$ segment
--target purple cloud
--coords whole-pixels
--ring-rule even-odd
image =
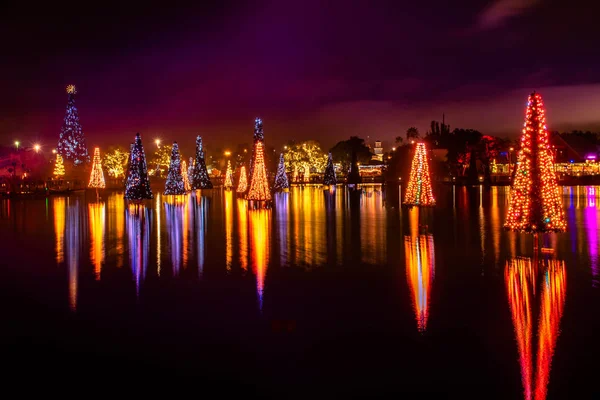
[[[481,29],[493,29],[505,23],[508,19],[522,14],[529,10],[541,2],[538,0],[496,0],[482,11],[478,16],[477,26]]]

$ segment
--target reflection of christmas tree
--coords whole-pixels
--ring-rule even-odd
[[[528,102],[525,121],[521,139],[521,148],[517,156],[517,164],[515,176],[511,186],[510,195],[510,200],[505,228],[515,231],[528,232],[565,232],[566,224],[550,149],[548,133],[546,125],[544,105],[541,96],[534,91],[528,98]]]
[[[181,159],[177,142],[174,142],[172,148],[170,164],[168,173],[165,185],[164,195],[179,195],[185,193],[184,181],[182,176]]]
[[[228,160],[226,174],[224,184],[225,189],[231,189],[233,186],[233,173],[230,160]]]
[[[188,176],[188,169],[187,164],[185,160],[182,160],[181,165],[181,169],[184,185],[185,192],[191,190],[191,187]]]
[[[57,153],[56,156],[55,166],[54,168],[53,175],[58,178],[59,178],[65,175],[65,170],[62,156],[61,155]]]
[[[242,194],[246,192],[248,186],[247,183],[247,179],[246,170],[245,166],[242,166],[240,170],[240,175],[237,190],[238,193]]]
[[[205,155],[203,149],[202,138],[199,136],[197,136],[196,145],[196,156],[194,168],[193,173],[190,178],[191,182],[190,182],[193,190],[200,189],[210,189],[214,187],[211,182],[207,171],[205,159]]]
[[[336,183],[336,176],[331,153],[329,153],[326,167],[324,175],[323,184],[326,185],[335,185]]]
[[[251,177],[249,191],[247,196],[248,200],[261,201],[271,201],[271,194],[269,188],[265,166],[263,152],[263,143],[259,141],[255,145],[255,166],[254,171]]]
[[[280,154],[280,158],[277,173],[275,179],[275,183],[274,188],[276,191],[280,191],[289,188],[289,185],[287,175],[285,169],[284,158],[283,154]]]
[[[130,200],[135,200],[152,199],[153,195],[149,183],[146,163],[146,159],[142,143],[140,134],[137,132],[134,143],[131,144],[129,164],[127,173],[126,184],[125,199]]]
[[[75,96],[77,92],[74,85],[69,85],[67,88],[68,100],[66,112],[59,138],[58,147],[58,153],[66,160],[73,161],[74,165],[78,165],[89,160],[85,139],[79,119],[78,111],[75,105]]]
[[[256,144],[260,142],[264,144],[264,138],[263,123],[261,119],[257,117],[255,120],[255,124],[253,142],[254,143],[253,148],[252,154],[250,162],[249,176],[252,177],[253,175],[253,171],[255,163],[256,155]]]
[[[432,188],[430,179],[426,148],[424,143],[417,143],[411,167],[410,177],[405,196],[404,204],[411,206],[434,206],[436,203],[432,193]]]
[[[105,188],[105,182],[101,164],[100,151],[97,146],[94,151],[93,164],[90,179],[88,186],[91,188]]]

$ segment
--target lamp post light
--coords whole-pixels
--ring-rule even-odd
[[[39,153],[40,149],[41,148],[39,144],[35,144],[34,147],[35,152],[38,153]]]
[[[232,154],[231,153],[230,151],[225,151],[224,155],[228,157]]]
[[[54,148],[52,151],[53,154],[56,154],[57,152],[56,148],[55,150]]]
[[[157,146],[157,148],[160,148],[160,141],[161,143],[160,139],[155,139],[155,143]]]
[[[17,152],[18,151],[20,143],[19,141],[15,141],[14,143],[16,147]]]

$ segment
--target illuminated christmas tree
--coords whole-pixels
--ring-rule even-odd
[[[230,160],[228,160],[226,174],[224,185],[225,189],[231,189],[233,186],[233,173]]]
[[[171,155],[170,164],[167,177],[165,184],[165,188],[164,195],[180,195],[185,193],[184,182],[182,172],[181,159],[177,142],[174,142],[172,148]]]
[[[324,175],[323,184],[326,185],[336,185],[336,176],[331,153],[329,153],[328,158],[327,164]]]
[[[93,164],[89,182],[88,187],[97,189],[101,188],[105,188],[105,182],[102,168],[101,164],[100,151],[97,146],[94,151]]]
[[[197,136],[196,143],[196,156],[193,173],[190,178],[191,182],[190,182],[193,190],[200,189],[209,189],[214,188],[210,180],[207,170],[205,159],[205,155],[203,149],[202,138],[199,136]]]
[[[264,160],[263,151],[263,143],[259,140],[255,145],[255,167],[250,182],[250,187],[248,193],[247,199],[255,201],[270,201],[271,197]]]
[[[191,189],[191,180],[193,175],[194,169],[194,161],[193,157],[190,157],[189,160],[189,164],[187,169],[188,179],[190,183],[190,191]]]
[[[246,192],[248,187],[247,183],[247,179],[246,170],[245,166],[242,166],[240,170],[240,174],[239,181],[237,189],[237,192],[241,194]]]
[[[68,100],[66,112],[60,133],[58,145],[58,153],[66,160],[72,161],[76,165],[89,161],[88,153],[82,128],[79,119],[78,111],[75,105],[75,98],[77,91],[74,85],[68,85],[66,90],[68,95]]]
[[[280,154],[280,158],[277,173],[275,179],[274,190],[279,191],[289,188],[289,184],[285,168],[284,158],[283,154]]]
[[[256,144],[260,142],[264,144],[264,137],[263,124],[262,119],[257,117],[255,120],[254,136],[253,137],[254,142],[252,154],[250,162],[249,176],[252,177],[253,175],[253,171],[255,163],[256,155]]]
[[[56,156],[55,166],[54,168],[53,175],[58,178],[59,178],[65,175],[65,171],[63,159],[61,155],[57,153]]]
[[[184,159],[181,163],[181,168],[185,191],[187,191],[191,190],[191,187],[188,176],[188,169],[187,164],[185,160]]]
[[[135,200],[152,199],[153,195],[150,186],[148,177],[146,159],[142,143],[140,134],[137,132],[135,139],[130,148],[130,155],[126,181],[125,199],[130,200]]]
[[[430,178],[426,147],[424,143],[421,142],[416,144],[414,156],[412,162],[409,182],[406,191],[404,204],[410,206],[424,207],[431,206],[435,206],[436,202],[433,196]]]
[[[505,228],[514,231],[534,233],[541,232],[566,232],[566,223],[554,169],[545,117],[545,112],[542,97],[534,91],[528,99],[525,122],[521,139],[521,147],[518,153],[516,172],[510,190],[510,200]]]

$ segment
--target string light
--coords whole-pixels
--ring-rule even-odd
[[[553,163],[549,142],[549,137],[546,124],[544,105],[540,93],[533,92],[528,99],[525,121],[521,139],[521,147],[517,156],[517,167],[510,191],[510,200],[505,228],[513,231],[533,233],[538,232],[566,232],[566,223]]]
[[[240,175],[237,190],[237,192],[241,194],[246,192],[247,188],[248,188],[247,181],[246,169],[243,165],[240,170]]]
[[[189,181],[187,164],[185,160],[184,159],[181,163],[181,169],[185,191],[187,191],[191,190],[191,186]]]
[[[328,159],[327,164],[325,170],[323,184],[326,185],[336,185],[336,176],[331,153],[328,154]]]
[[[248,200],[261,201],[271,201],[271,194],[269,188],[264,161],[263,150],[263,143],[259,141],[255,145],[255,165],[253,173],[251,177],[248,195]]]
[[[130,155],[126,183],[125,199],[138,201],[145,199],[152,199],[153,195],[150,187],[147,170],[146,159],[142,143],[140,134],[137,132],[134,143],[133,142],[130,147]]]
[[[433,196],[428,164],[426,147],[424,143],[420,142],[416,146],[415,154],[412,161],[410,177],[406,192],[404,204],[410,206],[424,207],[429,206],[435,206],[436,202]]]
[[[66,112],[60,134],[58,145],[58,152],[64,159],[73,161],[74,165],[80,164],[89,160],[88,153],[82,128],[79,119],[78,111],[75,105],[75,97],[77,91],[74,85],[68,85],[66,89],[68,96],[68,100]]]
[[[285,169],[284,154],[283,156],[283,152],[280,156],[277,173],[276,175],[274,189],[277,191],[281,191],[289,188],[289,184],[287,176]]]
[[[177,142],[174,142],[172,147],[170,164],[167,177],[165,184],[165,188],[164,195],[180,195],[185,193],[184,179],[182,173],[181,159]]]
[[[92,169],[89,182],[88,187],[97,189],[101,188],[105,188],[105,181],[101,163],[100,153],[100,149],[96,146],[94,153]]]
[[[233,173],[230,160],[228,160],[226,174],[224,185],[225,189],[230,190],[233,186]]]
[[[200,136],[197,136],[196,143],[196,155],[194,167],[193,172],[190,177],[190,182],[192,190],[201,189],[209,189],[214,188],[210,180],[205,161],[205,156],[203,148],[202,139]]]
[[[65,170],[62,156],[61,155],[57,153],[56,156],[55,167],[53,172],[54,176],[59,177],[61,177],[65,175]]]

